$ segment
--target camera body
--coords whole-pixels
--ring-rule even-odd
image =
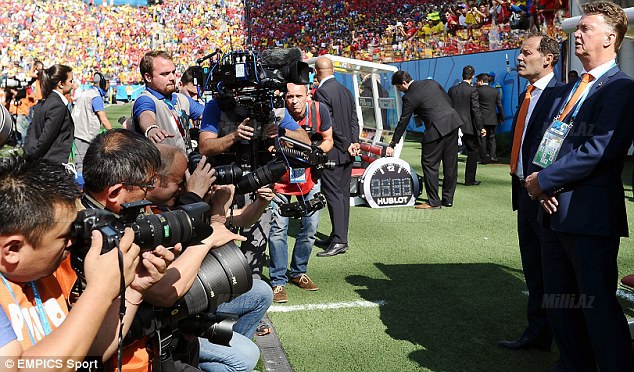
[[[307,216],[315,212],[324,208],[326,203],[325,197],[320,193],[316,193],[313,198],[313,199],[301,202],[300,201],[292,203],[284,204],[280,205],[280,215],[284,217],[295,218],[299,218]]]
[[[98,230],[103,239],[101,254],[107,253],[117,246],[126,228],[130,227],[134,232],[134,241],[143,251],[152,250],[160,245],[171,247],[178,243],[186,245],[199,243],[210,235],[213,231],[210,225],[209,205],[202,202],[182,206],[175,210],[161,214],[143,215],[145,208],[152,204],[147,201],[143,200],[124,204],[121,209],[120,216],[108,211],[99,209],[88,209],[80,211],[71,228],[71,234],[75,241],[71,249],[71,264],[79,276],[83,278],[83,263],[91,244],[91,235],[93,230]]]
[[[285,136],[281,136],[279,143],[289,144],[293,147],[279,146],[277,147],[278,159],[279,157],[288,162],[291,167],[297,167],[312,168],[318,171],[325,170],[331,170],[335,168],[335,163],[329,160],[327,154],[317,145],[322,142],[314,138],[312,144],[308,145]]]
[[[213,183],[220,185],[232,184],[236,186],[236,194],[245,194],[253,192],[261,187],[278,181],[282,178],[286,171],[286,167],[283,163],[277,162],[270,162],[258,168],[251,172],[246,173],[238,166],[234,164],[218,166],[214,167],[216,174],[216,181]],[[202,157],[199,153],[193,152],[189,155],[188,166],[191,174],[195,170]]]

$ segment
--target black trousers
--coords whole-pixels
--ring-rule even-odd
[[[467,157],[465,171],[465,183],[473,183],[476,179],[477,164],[479,155],[479,135],[463,134],[462,141],[465,147]]]
[[[428,203],[433,206],[441,206],[441,201],[438,194],[439,184],[439,170],[441,160],[443,164],[443,180],[442,203],[448,204],[452,204],[457,182],[458,136],[458,128],[449,134],[434,141],[428,142],[422,144],[421,159],[425,186],[428,198]]]
[[[332,231],[330,237],[332,243],[348,243],[348,231],[350,208],[350,185],[352,169],[352,163],[338,165],[332,170],[324,170],[322,177],[322,192],[326,199],[331,223],[332,225]]]
[[[620,239],[615,237],[564,234],[542,227],[541,231],[542,253],[545,295],[544,299],[551,328],[560,351],[560,360],[568,371],[596,371],[597,363],[601,371],[634,371],[634,358],[632,350],[631,336],[625,316],[616,296],[618,277],[617,261]]]
[[[524,276],[528,291],[527,318],[528,325],[523,335],[544,345],[552,343],[552,334],[548,322],[546,310],[543,305],[544,291],[541,245],[540,238],[540,225],[537,219],[537,215],[539,207],[538,201],[532,201],[525,188],[519,189],[519,206],[517,214],[517,218],[518,238]]]
[[[480,147],[480,156],[481,160],[492,160],[497,161],[497,157],[496,140],[495,134],[497,126],[495,125],[485,125],[484,127],[486,130],[486,137],[479,137]]]

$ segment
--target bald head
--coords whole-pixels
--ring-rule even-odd
[[[317,59],[315,64],[316,74],[320,81],[326,77],[334,74],[334,68],[333,63],[328,57],[322,56]]]

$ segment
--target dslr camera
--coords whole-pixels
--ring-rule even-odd
[[[234,164],[218,166],[214,167],[216,176],[215,184],[221,185],[232,184],[236,186],[236,194],[247,194],[255,191],[261,187],[278,181],[282,178],[286,171],[286,167],[283,163],[277,162],[270,162],[252,172],[247,173],[242,171],[241,167]],[[202,157],[198,152],[191,152],[189,156],[188,166],[191,174],[196,169]]]
[[[308,216],[315,212],[324,208],[326,204],[325,197],[320,193],[316,193],[313,198],[313,199],[305,201],[299,201],[292,203],[284,204],[280,205],[280,215],[284,217],[296,218],[297,219],[303,217]]]
[[[160,214],[144,215],[144,210],[152,203],[144,200],[123,204],[119,217],[111,212],[99,209],[88,209],[80,211],[71,228],[71,236],[76,239],[71,251],[71,263],[78,275],[83,278],[83,263],[91,244],[91,234],[94,229],[100,231],[103,240],[101,254],[107,253],[118,245],[126,227],[130,227],[134,232],[134,241],[143,251],[152,250],[160,245],[170,247],[180,243],[184,245],[197,244],[209,236],[213,231],[210,225],[209,205],[202,202],[182,206],[175,210]]]

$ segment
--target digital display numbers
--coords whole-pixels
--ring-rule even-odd
[[[371,196],[374,198],[385,197],[389,197],[412,196],[412,181],[411,177],[405,178],[389,178],[381,179],[376,177],[371,179],[370,186]]]
[[[373,208],[412,206],[420,193],[420,183],[418,177],[409,164],[403,160],[390,157],[385,157],[374,161],[368,166],[360,180],[362,190],[361,197],[366,200],[367,204]]]

